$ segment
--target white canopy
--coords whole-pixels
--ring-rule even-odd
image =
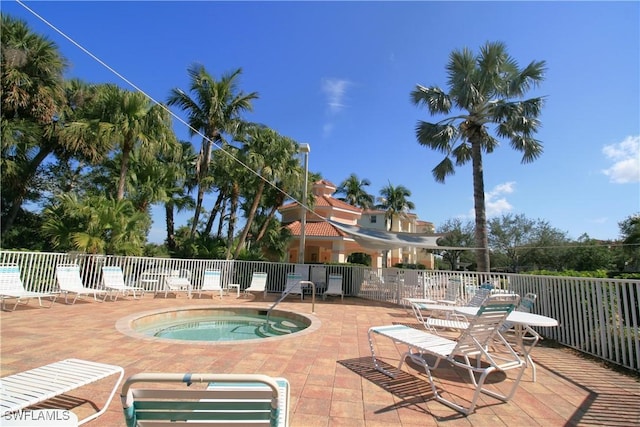
[[[348,234],[361,246],[368,249],[379,250],[386,250],[405,247],[414,247],[427,249],[450,250],[469,250],[475,248],[450,247],[438,246],[437,241],[440,237],[444,237],[447,233],[438,233],[429,235],[423,234],[399,232],[393,232],[345,224],[331,220],[327,220],[330,224]]]

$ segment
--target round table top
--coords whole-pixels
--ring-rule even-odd
[[[558,322],[556,319],[536,314],[519,311],[512,311],[507,317],[506,321],[524,325],[544,327],[551,327],[558,326]],[[470,316],[475,316],[479,308],[480,307],[455,307],[455,311]]]

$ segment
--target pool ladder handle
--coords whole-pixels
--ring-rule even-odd
[[[315,314],[315,300],[316,290],[315,285],[313,282],[309,281],[301,281],[298,283],[302,286],[307,285],[311,285],[312,289],[312,314]],[[268,320],[271,312],[289,293],[290,292],[285,292],[267,311],[267,322]]]
[[[315,284],[311,281],[301,281],[299,282],[301,286],[307,285],[311,285],[312,289],[312,314],[315,314],[315,299],[316,291]]]

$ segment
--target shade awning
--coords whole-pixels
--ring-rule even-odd
[[[426,249],[449,250],[469,250],[475,248],[469,248],[438,246],[436,240],[447,235],[447,233],[424,234],[415,233],[397,232],[387,231],[345,224],[331,220],[327,220],[330,224],[351,236],[358,244],[364,248],[376,250],[387,250],[405,247],[414,247]]]

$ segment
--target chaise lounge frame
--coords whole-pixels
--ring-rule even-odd
[[[78,359],[68,359],[4,377],[0,381],[0,426],[2,422],[2,417],[16,412],[79,388],[117,374],[118,378],[105,403],[99,411],[79,421],[77,425],[81,425],[98,417],[106,411],[118,388],[124,376],[124,369],[118,366]]]

